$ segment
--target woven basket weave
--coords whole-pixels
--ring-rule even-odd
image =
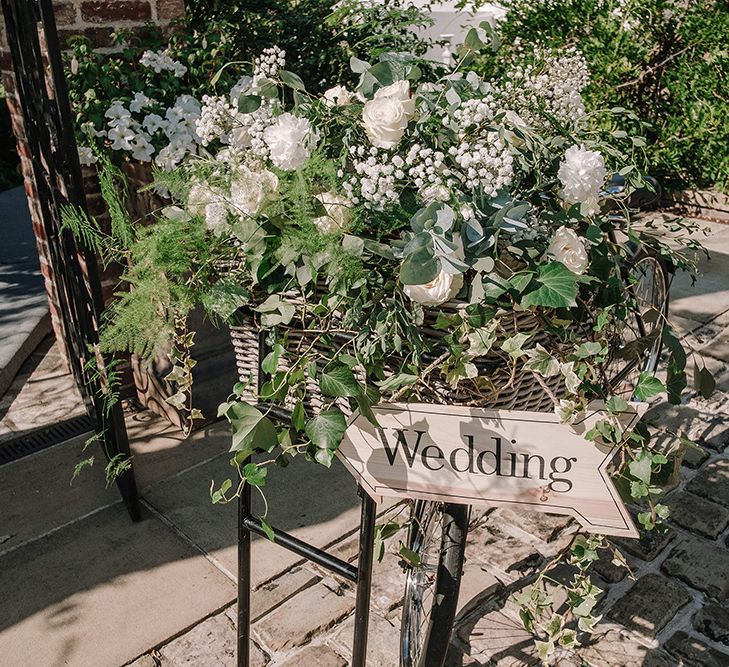
[[[502,359],[494,354],[475,360],[480,377],[473,380],[462,380],[455,389],[433,373],[426,386],[419,386],[414,389],[414,399],[424,403],[432,403],[475,406],[484,408],[551,412],[555,406],[553,400],[536,378],[534,373],[523,370],[521,362],[517,366],[513,378],[511,367],[504,364]],[[240,325],[230,327],[231,336],[240,380],[246,387],[242,397],[255,403],[258,399],[257,394],[259,359],[259,329],[253,314],[244,314]],[[530,312],[514,313],[514,332],[533,334],[529,344],[540,343],[549,349],[550,340],[538,319]],[[322,398],[316,380],[307,378],[307,395],[304,406],[309,414],[317,414],[328,399]],[[290,356],[311,343],[312,334],[302,329],[288,328],[288,352]],[[559,376],[543,379],[555,397],[563,394],[563,380]],[[444,334],[429,327],[435,320],[434,313],[430,312],[426,318],[424,332],[428,337],[441,338]],[[468,304],[453,302],[440,306],[441,310],[456,312]],[[352,412],[346,399],[339,399],[336,404],[346,413]],[[279,362],[279,370],[285,370],[288,364],[283,354]],[[359,380],[364,380],[364,373],[354,368]],[[293,400],[288,400],[283,407],[293,409]],[[487,383],[483,383],[484,377],[489,379]]]

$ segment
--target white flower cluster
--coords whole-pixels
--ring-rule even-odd
[[[175,77],[180,78],[187,72],[187,67],[178,61],[172,59],[166,51],[156,51],[146,50],[140,59],[140,64],[158,73],[165,71],[169,71],[173,73]]]
[[[498,103],[493,95],[488,94],[480,98],[476,98],[467,100],[452,113],[460,128],[466,129],[473,126],[477,126],[485,122],[490,122],[494,117],[499,109]]]
[[[130,110],[126,108],[121,101],[115,101],[105,112],[108,128],[106,135],[111,144],[112,150],[116,150],[130,152],[133,159],[145,162],[150,161],[155,150],[150,141],[151,137],[143,129],[140,123],[132,117]]]
[[[273,79],[278,76],[279,71],[285,67],[285,51],[276,46],[274,46],[263,50],[261,54],[254,59],[254,65],[252,83],[253,90],[257,90],[257,85],[260,80],[265,79]]]
[[[204,95],[202,99],[202,108],[196,126],[197,133],[203,145],[206,146],[217,139],[227,144],[229,133],[233,126],[237,111],[228,98],[221,96]]]
[[[510,185],[513,179],[513,157],[510,153],[508,148],[495,132],[491,132],[484,138],[470,141],[465,140],[455,146],[449,147],[449,153],[461,170],[464,184],[470,190],[481,189],[490,196],[495,196],[499,190]]]
[[[526,124],[537,129],[549,127],[549,122],[539,111],[543,111],[557,119],[560,123],[571,126],[586,113],[581,93],[589,82],[589,73],[585,59],[577,49],[569,48],[561,55],[557,56],[547,52],[537,52],[535,60],[543,62],[539,67],[531,64],[514,66],[504,78],[504,82],[494,93],[501,109],[515,111]]]
[[[400,198],[396,189],[396,181],[406,176],[403,169],[405,161],[398,155],[392,156],[389,152],[373,147],[353,146],[349,149],[352,160],[352,166],[354,173],[342,186],[347,196],[355,205],[360,203],[369,209],[380,210],[384,209],[387,205],[397,203]],[[340,170],[338,174],[339,178],[344,178],[344,173]]]
[[[562,185],[562,198],[569,204],[582,203],[585,215],[593,215],[599,210],[598,197],[607,175],[603,157],[599,152],[586,150],[584,145],[572,145],[565,153],[564,158],[559,167],[558,176]]]
[[[177,98],[174,105],[165,110],[164,117],[155,112],[144,115],[140,121],[133,117],[132,112],[141,113],[143,109],[157,104],[141,93],[136,93],[128,108],[120,101],[114,101],[104,114],[107,121],[107,130],[94,133],[98,136],[105,136],[110,143],[111,149],[130,153],[132,159],[144,162],[151,162],[156,150],[152,142],[153,136],[161,131],[169,142],[157,152],[154,163],[166,170],[172,170],[190,153],[194,153],[199,143],[196,124],[200,114],[200,103],[190,95],[182,95]]]
[[[311,155],[316,146],[319,136],[308,119],[296,116],[290,113],[285,113],[276,117],[263,131],[263,140],[268,150],[268,156],[275,166],[285,171],[292,171],[298,169],[304,165]]]
[[[201,110],[200,104],[197,99],[189,95],[180,95],[176,100],[174,105],[166,110],[164,118],[154,114],[149,115],[143,120],[143,125],[151,135],[161,131],[169,141],[167,145],[162,147],[155,158],[155,164],[165,170],[172,171],[187,155],[195,153],[200,142],[196,129]]]
[[[449,201],[451,194],[448,186],[455,184],[451,177],[452,173],[445,163],[446,155],[440,151],[414,144],[407,153],[405,160],[405,164],[409,165],[408,175],[426,203],[431,203],[435,201]]]

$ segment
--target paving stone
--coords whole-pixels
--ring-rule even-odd
[[[687,490],[701,496],[722,504],[723,505],[729,507],[729,459],[720,459],[709,463],[691,480],[687,486]]]
[[[251,618],[253,623],[275,608],[279,606],[289,598],[307,588],[319,582],[321,578],[304,567],[295,567],[290,571],[254,590],[251,596]],[[237,623],[237,606],[233,605],[224,612],[233,623]]]
[[[729,551],[717,547],[717,545],[703,542],[697,539],[688,539],[677,545],[662,564],[662,571],[687,583],[691,586],[706,593],[710,596],[722,601],[729,597]]]
[[[686,633],[681,631],[674,634],[665,645],[666,649],[679,660],[682,667],[726,667],[729,663],[729,654],[721,652],[711,647],[697,639],[690,636]]]
[[[400,559],[389,547],[381,563],[375,562],[372,575],[371,600],[373,605],[385,612],[389,611],[401,604],[405,585],[405,574],[403,569],[400,565]]]
[[[599,558],[592,566],[595,572],[603,578],[607,583],[616,583],[623,580],[630,571],[625,567],[612,562],[614,557],[612,549],[602,549],[598,551]]]
[[[665,502],[670,509],[670,517],[675,523],[692,532],[714,539],[729,525],[729,509],[688,492],[682,492],[673,495]]]
[[[719,417],[706,424],[699,434],[696,436],[698,441],[701,445],[710,447],[715,450],[720,451],[724,450],[729,444],[729,423],[724,417]]]
[[[707,450],[698,445],[696,446],[687,446],[683,457],[682,464],[691,469],[699,469],[708,458],[709,454]]]
[[[613,538],[613,542],[618,546],[620,550],[643,560],[650,561],[654,559],[669,543],[675,536],[675,532],[670,528],[662,532],[657,530],[648,531],[641,531],[639,539],[629,538]]]
[[[475,563],[471,563],[467,561],[464,570],[459,592],[458,605],[458,615],[462,616],[468,613],[480,605],[482,602],[503,590],[503,584],[493,575]]]
[[[639,643],[624,633],[615,630],[611,630],[603,634],[595,636],[595,642],[578,651],[579,656],[584,662],[586,666],[593,667],[674,667],[674,661],[658,649],[649,648]]]
[[[157,663],[151,654],[145,654],[136,660],[128,664],[127,667],[157,667]]]
[[[656,574],[647,574],[637,581],[630,590],[619,599],[607,613],[610,618],[630,630],[648,637],[655,637],[677,613],[682,607],[690,602],[692,598],[689,592],[677,582]]]
[[[500,571],[506,581],[515,581],[521,577],[534,573],[544,561],[544,557],[539,553],[533,545],[516,538],[499,534],[487,533],[478,540],[467,544],[466,555],[469,560],[488,565]]]
[[[348,663],[345,659],[328,646],[324,645],[318,645],[316,646],[309,646],[280,665],[280,667],[346,667]]]
[[[368,634],[367,667],[393,667],[399,664],[400,636],[400,614],[387,617],[375,610],[371,610]],[[332,646],[340,653],[347,657],[351,656],[352,645],[354,632],[354,615],[351,615],[335,629],[331,642]]]
[[[572,522],[572,518],[558,515],[507,508],[500,508],[490,515],[488,520],[489,524],[498,526],[503,531],[503,523],[511,524],[532,535],[546,542],[552,542],[564,528]]]
[[[693,627],[699,632],[715,641],[729,646],[729,610],[715,603],[707,603],[698,611],[693,620]]]
[[[487,664],[491,667],[522,667],[540,664],[536,651],[532,634],[526,631],[520,621],[516,620],[500,611],[493,611],[482,616],[471,619],[457,629],[458,639],[465,645],[465,652],[481,664]]]
[[[236,633],[235,628],[225,614],[221,613],[202,622],[186,633],[170,642],[159,650],[161,667],[234,667],[236,663]],[[262,667],[269,662],[268,657],[254,644],[251,648],[252,665]]]
[[[253,630],[261,640],[265,648],[269,648],[274,652],[293,648],[303,644],[319,633],[329,629],[354,609],[354,598],[347,595],[337,595],[321,583],[298,594],[253,625]]]

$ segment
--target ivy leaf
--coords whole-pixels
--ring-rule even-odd
[[[524,369],[540,374],[544,377],[551,377],[560,373],[560,362],[548,352],[541,344],[537,344],[537,346],[526,351],[529,360],[524,365]]]
[[[536,281],[541,286],[534,291],[527,293],[521,300],[521,307],[535,306],[553,308],[559,308],[575,306],[577,293],[578,276],[572,272],[559,262],[550,262],[540,268]]]
[[[642,401],[667,390],[664,385],[658,378],[647,372],[641,372],[637,383],[634,390],[634,394],[637,399]]]
[[[515,359],[516,359],[525,354],[523,346],[529,338],[531,338],[532,334],[518,333],[504,341],[500,347],[505,352]]]
[[[618,396],[613,396],[606,402],[606,406],[609,411],[614,414],[625,412],[628,408],[628,403],[622,398]]]
[[[357,396],[360,392],[359,386],[352,371],[348,367],[343,364],[338,365],[324,369],[321,375],[319,384],[321,390],[324,395],[337,398],[340,397],[352,397]]]
[[[244,466],[242,473],[247,483],[248,483],[252,486],[260,487],[264,485],[266,477],[267,477],[268,469],[252,462]]]
[[[335,409],[324,411],[312,418],[306,423],[305,432],[314,445],[322,449],[335,450],[340,444],[346,430],[347,426],[345,418],[341,411]]]
[[[578,359],[585,359],[602,353],[604,349],[602,343],[596,342],[586,342],[579,345],[572,355]]]
[[[232,443],[230,451],[238,451],[259,449],[270,450],[278,443],[276,428],[269,418],[265,417],[256,407],[243,402],[235,402],[228,405],[224,414],[231,424],[232,428]]]
[[[650,452],[644,449],[639,452],[633,461],[631,461],[628,467],[631,475],[646,485],[650,484],[652,468],[652,456]]]

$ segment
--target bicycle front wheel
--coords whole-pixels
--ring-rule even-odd
[[[632,396],[641,372],[654,372],[658,364],[662,347],[662,330],[668,314],[669,296],[669,276],[664,261],[654,253],[641,250],[633,259],[624,276],[626,286],[627,306],[630,310],[628,318],[618,337],[614,357],[609,366],[610,384],[613,392],[629,400]],[[633,353],[628,356],[623,353],[632,349]]]
[[[445,661],[456,611],[463,568],[469,511],[469,506],[418,500],[414,502],[412,517],[408,538],[408,548],[419,556],[419,565],[408,565],[402,617],[401,644],[401,667],[442,667]]]

